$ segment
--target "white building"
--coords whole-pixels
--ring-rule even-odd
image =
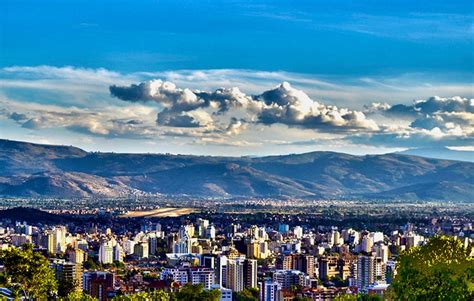
[[[108,242],[104,242],[100,245],[99,252],[99,262],[103,264],[109,264],[113,263],[113,261],[114,253],[112,244],[109,240]]]
[[[281,291],[281,285],[278,283],[267,280],[267,281],[259,283],[259,292],[260,296],[259,300],[262,301],[278,301],[278,294],[280,289]]]
[[[210,268],[199,268],[195,269],[191,269],[189,270],[189,274],[190,282],[193,284],[203,284],[205,289],[212,289],[210,288],[214,285],[215,275],[214,270]]]
[[[210,288],[212,289],[216,289],[220,291],[221,292],[221,296],[219,300],[220,301],[232,301],[232,290],[225,288],[217,284],[214,285]]]
[[[296,238],[301,239],[303,235],[303,230],[301,226],[295,226],[293,230],[293,232],[296,237]]]

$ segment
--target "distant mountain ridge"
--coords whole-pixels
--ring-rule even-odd
[[[425,148],[419,148],[409,149],[398,153],[401,154],[412,155],[430,158],[442,159],[463,161],[474,162],[474,151],[469,151],[453,150],[446,147],[429,147]]]
[[[30,197],[113,197],[150,194],[185,195],[200,197],[290,197],[323,199],[338,198],[365,198],[388,199],[434,200],[473,201],[474,181],[474,163],[435,159],[399,154],[355,156],[341,153],[325,152],[259,157],[224,157],[156,154],[131,154],[87,152],[76,147],[44,145],[0,139],[0,195]]]

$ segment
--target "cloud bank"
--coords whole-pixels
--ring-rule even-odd
[[[110,86],[110,94],[124,101],[135,102],[153,102],[165,108],[158,114],[157,121],[159,125],[179,127],[195,127],[208,126],[213,123],[211,116],[224,115],[234,110],[243,110],[247,117],[254,122],[267,125],[282,124],[292,127],[300,127],[328,131],[347,131],[359,129],[368,130],[378,130],[378,126],[374,121],[367,119],[364,113],[360,111],[351,110],[321,103],[312,99],[304,91],[293,88],[288,82],[284,82],[277,86],[258,95],[247,96],[237,88],[223,88],[210,92],[178,88],[173,83],[155,80],[147,82],[125,86]],[[231,116],[235,121],[235,116]]]
[[[336,82],[291,73],[236,70],[175,71],[123,74],[103,69],[40,66],[36,67],[11,67],[0,69],[0,121],[11,129],[31,133],[45,133],[49,130],[63,129],[78,135],[104,139],[128,139],[176,143],[180,149],[195,145],[205,146],[220,145],[237,149],[246,148],[252,152],[255,147],[285,147],[291,151],[310,150],[316,147],[359,148],[400,148],[436,145],[467,147],[474,145],[474,102],[467,86],[460,84],[439,85],[440,90],[433,90],[433,85],[425,85],[425,91],[434,91],[453,96],[456,90],[463,96],[417,98],[424,85],[409,87],[401,80],[376,80],[367,78]]]

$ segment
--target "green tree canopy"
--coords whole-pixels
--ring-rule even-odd
[[[240,301],[258,301],[259,299],[259,293],[258,289],[254,288],[249,288],[245,289],[240,292],[234,292],[233,296],[233,300]]]
[[[470,256],[472,245],[465,249],[462,242],[454,237],[444,236],[435,236],[424,246],[410,248],[401,255],[399,259],[397,273],[391,286],[391,297],[395,300],[474,300],[474,259]]]
[[[148,292],[142,292],[134,294],[117,296],[112,299],[115,301],[168,301],[173,300],[172,298],[172,294],[166,292],[161,290],[156,290],[158,291]]]
[[[221,292],[215,289],[211,290],[204,290],[203,284],[198,284],[194,285],[190,284],[186,284],[181,288],[179,292],[176,293],[176,299],[179,301],[219,301],[221,296]]]
[[[74,291],[70,293],[65,297],[63,297],[58,300],[62,301],[98,301],[98,299],[86,294],[82,292],[76,291]]]
[[[5,272],[6,286],[15,290],[24,291],[28,297],[41,300],[47,299],[56,294],[57,290],[57,284],[53,270],[50,268],[48,260],[39,252],[34,252],[32,244],[26,244],[21,249],[13,248],[8,250],[0,251],[0,261],[4,266]]]
[[[338,296],[333,300],[336,301],[381,301],[383,300],[380,296],[376,295],[370,295],[370,296],[366,294],[355,294],[353,295],[349,294],[346,294]]]

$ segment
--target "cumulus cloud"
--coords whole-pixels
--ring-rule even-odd
[[[4,108],[1,115],[15,122],[25,129],[36,130],[58,128],[68,129],[72,131],[95,136],[99,136],[113,138],[124,138],[139,139],[156,137],[159,133],[154,123],[152,109],[148,108],[135,106],[125,108],[115,107],[109,108],[105,111],[97,111],[89,109],[69,108],[65,108],[54,106],[49,106],[45,107],[35,104],[25,104],[12,101],[4,102],[0,101]]]
[[[447,146],[460,145],[464,145],[470,143],[474,140],[474,99],[470,99],[457,96],[453,97],[445,98],[434,96],[424,100],[416,100],[411,105],[399,104],[391,105],[380,103],[375,103],[365,107],[365,112],[371,115],[382,114],[383,116],[391,118],[387,125],[383,126],[383,130],[373,135],[360,134],[356,139],[360,142],[380,144],[410,146],[443,145]],[[394,123],[394,119],[403,120],[407,121],[403,126],[395,127],[389,125]]]
[[[450,98],[443,98],[436,95],[425,100],[417,100],[412,103],[414,104],[408,105],[400,104],[390,105],[386,103],[372,103],[372,105],[365,107],[367,111],[374,112],[382,112],[388,115],[406,115],[410,116],[432,114],[439,112],[463,112],[474,113],[474,99],[463,98],[459,96],[455,96]]]
[[[145,102],[150,101],[154,101],[168,108],[171,108],[176,111],[188,111],[204,106],[204,100],[199,98],[189,89],[179,89],[172,82],[157,80],[152,80],[152,81],[141,83],[137,85],[133,84],[129,87],[117,86],[110,86],[110,91],[112,95],[117,97],[122,100],[136,102],[140,101]]]
[[[285,82],[273,89],[265,92],[257,98],[262,100],[266,105],[259,116],[259,120],[265,124],[282,123],[291,126],[299,126],[307,128],[335,130],[366,129],[364,130],[377,130],[378,126],[374,121],[367,119],[364,113],[359,111],[354,111],[344,108],[339,108],[335,106],[327,105],[321,103],[313,100],[301,90],[294,89],[289,83]]]
[[[474,135],[464,135],[455,129],[451,131],[442,131],[439,127],[435,127],[429,130],[425,129],[420,129],[406,128],[394,130],[395,129],[381,131],[374,133],[361,133],[345,137],[345,140],[358,145],[393,147],[408,147],[457,146],[472,145],[474,142]]]
[[[227,111],[231,108],[238,107],[252,107],[252,105],[258,106],[257,102],[253,101],[251,97],[246,95],[237,88],[221,88],[211,92],[196,90],[192,90],[187,88],[183,89],[177,88],[175,84],[169,81],[155,80],[127,86],[118,86],[114,85],[109,88],[111,95],[125,101],[136,102],[147,102],[152,101],[162,105],[170,111],[178,112],[189,111],[197,109],[210,107],[221,112]]]
[[[289,83],[285,82],[270,90],[266,91],[259,95],[251,96],[246,95],[237,88],[226,89],[222,88],[211,92],[177,88],[173,83],[154,80],[126,87],[111,86],[110,91],[112,95],[122,100],[134,102],[140,101],[145,102],[153,101],[164,106],[163,112],[158,113],[157,123],[160,125],[180,127],[189,127],[208,126],[212,123],[204,113],[203,109],[209,110],[215,115],[221,115],[235,109],[243,109],[247,115],[254,118],[257,122],[268,125],[279,123],[284,125],[324,130],[336,130],[341,131],[354,129],[377,130],[378,126],[375,122],[367,118],[363,112],[323,104],[313,100],[303,91],[293,88]],[[200,121],[195,116],[199,109],[199,113]],[[235,127],[238,121],[233,121]],[[206,117],[204,123],[202,117]]]
[[[210,115],[206,111],[200,110],[177,112],[169,109],[165,109],[157,114],[157,118],[156,123],[163,126],[182,127],[208,127],[212,125],[213,121]]]
[[[281,140],[291,144],[295,141],[321,141],[322,135],[330,141],[355,141],[359,144],[396,147],[436,145],[457,146],[473,145],[474,127],[474,104],[471,83],[440,82],[435,78],[424,75],[408,75],[397,78],[353,79],[313,77],[306,75],[283,72],[267,72],[248,70],[189,70],[123,74],[103,69],[88,69],[69,67],[38,66],[34,67],[12,67],[0,68],[0,78],[2,89],[0,96],[0,115],[11,126],[19,125],[27,133],[40,132],[44,129],[62,128],[79,133],[107,138],[154,139],[168,139],[174,137],[173,141],[200,141],[204,143],[212,141],[236,146],[247,140],[246,145],[259,141],[263,135],[270,140]],[[428,97],[433,94],[446,95],[460,94],[469,97]],[[403,102],[414,97],[421,99],[410,104]],[[380,100],[359,110],[364,104],[372,100]],[[34,91],[27,98],[24,91]],[[278,82],[284,83],[268,89]],[[270,147],[279,143],[269,142]],[[284,81],[290,81],[297,89]],[[53,101],[46,104],[45,99]]]
[[[238,119],[234,117],[233,117],[230,122],[225,131],[227,135],[237,135],[241,133],[242,131],[246,129],[248,125],[247,125],[246,121],[242,119]]]

